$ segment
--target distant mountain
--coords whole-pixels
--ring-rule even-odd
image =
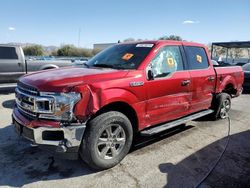
[[[17,45],[23,47],[25,47],[35,45],[39,45],[41,44],[31,43],[20,43],[10,42],[12,43],[7,43],[5,44],[12,45]],[[45,46],[41,45],[43,48],[46,54],[47,51],[47,53],[57,50],[59,47],[51,45],[52,46]]]

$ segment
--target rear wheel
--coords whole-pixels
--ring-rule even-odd
[[[118,164],[126,155],[129,151],[132,143],[133,135],[133,131],[132,126],[128,118],[124,114],[114,111],[104,113],[96,117],[89,122],[88,127],[84,136],[80,150],[80,154],[83,160],[90,166],[95,169],[103,170],[104,169],[110,168]]]
[[[228,113],[231,108],[231,98],[229,94],[225,93],[221,93],[217,95],[214,102],[214,113],[213,115],[214,119],[222,119],[226,118]]]

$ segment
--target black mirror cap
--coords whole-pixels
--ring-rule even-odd
[[[148,80],[154,80],[154,75],[152,70],[148,70],[147,74]]]

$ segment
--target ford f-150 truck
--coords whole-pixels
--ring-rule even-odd
[[[214,119],[225,118],[231,106],[231,97],[239,96],[242,90],[243,76],[242,68],[237,66],[214,68],[208,54],[207,48],[203,45],[189,42],[169,41],[149,41],[117,44],[97,54],[82,67],[72,67],[48,70],[38,72],[23,76],[18,82],[16,90],[16,105],[13,111],[13,123],[17,132],[25,138],[40,146],[45,146],[57,153],[62,153],[68,157],[74,158],[80,156],[87,164],[96,169],[105,169],[113,167],[121,161],[129,151],[134,137],[139,133],[145,136],[149,136],[200,117],[207,115]]]
[[[72,64],[70,60],[66,61],[67,60],[51,60],[47,61],[41,60],[25,60],[25,58],[22,47],[17,45],[8,45],[0,44],[0,83],[2,83],[17,82],[18,78],[23,75],[31,72],[48,69],[70,66]]]

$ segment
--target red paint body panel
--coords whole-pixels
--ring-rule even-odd
[[[191,96],[190,87],[181,85],[182,81],[185,80],[190,79],[189,71],[176,72],[166,78],[149,81],[145,82],[145,86],[147,90],[148,99],[146,105],[147,107],[146,112],[148,116],[148,125],[157,124],[166,121],[172,120],[189,114],[189,109]]]
[[[143,43],[151,43],[155,44],[152,50],[140,65],[137,70],[117,70],[102,68],[65,68],[43,71],[27,75],[21,78],[20,81],[28,85],[35,87],[40,91],[63,92],[75,91],[81,93],[82,99],[76,105],[74,109],[74,113],[78,119],[85,120],[90,116],[94,114],[103,107],[114,102],[122,102],[127,104],[135,110],[138,121],[138,129],[141,130],[149,126],[179,118],[181,117],[201,110],[208,109],[211,105],[213,94],[221,92],[230,82],[239,94],[243,81],[243,72],[240,67],[220,68],[214,69],[210,60],[209,61],[210,65],[208,69],[203,70],[187,70],[176,72],[163,79],[147,80],[146,73],[146,67],[162,46],[170,45],[187,46],[197,46],[205,48],[208,57],[210,57],[207,50],[203,45],[195,43],[172,41],[146,41]],[[59,126],[59,122],[25,122],[29,120],[22,119],[21,115],[14,111],[18,115],[19,119],[27,124],[34,124],[34,126]],[[191,80],[190,84],[186,86],[181,86],[182,80]],[[132,82],[141,82],[144,84],[136,87],[130,86]],[[208,77],[215,77],[215,81],[209,81]]]
[[[234,89],[236,89],[238,91],[237,94],[241,91],[242,85],[244,81],[244,72],[242,71],[242,67],[238,66],[234,66],[232,67],[219,67],[215,68],[215,69],[217,76],[216,89],[216,93],[218,93],[222,92],[226,85],[231,84],[233,85]]]

